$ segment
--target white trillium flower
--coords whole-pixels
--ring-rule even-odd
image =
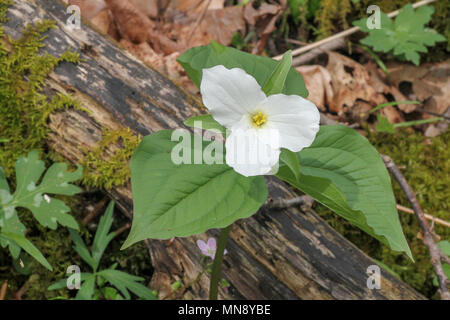
[[[316,106],[311,102],[297,95],[290,95],[278,94],[266,96],[262,89],[255,79],[240,68],[227,69],[222,64],[208,69],[203,69],[203,75],[200,88],[204,104],[214,119],[230,131],[225,143],[226,153],[226,163],[239,173],[245,176],[252,176],[274,174],[278,171],[278,164],[281,147],[297,152],[311,145],[319,129],[320,114]]]

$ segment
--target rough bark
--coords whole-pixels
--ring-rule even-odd
[[[94,149],[101,138],[103,128],[116,129],[129,126],[135,133],[144,135],[163,129],[181,127],[183,119],[201,113],[201,108],[196,99],[190,96],[163,75],[148,67],[84,24],[81,30],[69,30],[65,25],[67,17],[64,6],[53,0],[16,0],[8,14],[9,20],[6,24],[6,32],[15,38],[19,37],[22,26],[37,19],[47,18],[56,20],[58,27],[48,33],[46,50],[53,55],[59,55],[69,48],[80,52],[84,61],[79,64],[63,63],[52,73],[48,82],[48,94],[61,93],[71,93],[89,113],[72,110],[52,114],[50,121],[51,132],[48,141],[50,147],[71,162],[78,163],[83,159],[85,150]],[[287,208],[282,210],[262,209],[252,217],[235,223],[232,229],[224,261],[223,276],[232,284],[228,293],[221,289],[218,296],[227,299],[243,298],[248,299],[423,299],[421,295],[382,269],[380,290],[367,289],[367,267],[376,263],[331,228],[310,209]],[[197,236],[186,238],[177,238],[172,241],[146,240],[155,272],[150,285],[164,296],[170,293],[170,284],[180,278],[186,284],[194,280],[200,270],[200,253],[195,243]],[[124,212],[131,216],[132,206],[131,191],[129,185],[107,191]],[[207,298],[209,276],[203,275],[196,283],[183,292],[183,297]],[[294,192],[284,184],[274,179],[268,179],[270,194],[274,199],[295,197]],[[218,236],[218,230],[212,230],[208,234]]]

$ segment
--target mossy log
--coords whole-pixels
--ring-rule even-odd
[[[58,27],[48,32],[45,42],[47,51],[53,55],[58,56],[70,48],[80,53],[83,60],[80,64],[63,63],[49,76],[47,92],[49,96],[57,93],[72,94],[88,112],[70,110],[54,113],[50,118],[51,133],[48,138],[48,146],[72,163],[79,163],[84,159],[86,151],[96,149],[105,129],[116,130],[129,127],[135,134],[146,135],[162,129],[183,127],[183,119],[203,113],[198,100],[185,92],[173,82],[122,50],[114,43],[84,24],[81,30],[71,30],[66,27],[67,14],[65,6],[53,0],[15,0],[7,15],[9,19],[5,26],[5,32],[15,38],[19,38],[23,26],[38,19],[55,19]],[[330,227],[310,209],[289,208],[282,210],[262,209],[252,217],[233,224],[224,262],[223,275],[232,286],[227,291],[220,289],[219,297],[225,299],[424,299],[421,295],[407,285],[383,270],[381,274],[381,289],[368,290],[366,269],[376,263]],[[171,283],[180,279],[187,285],[196,278],[200,270],[201,254],[195,243],[197,236],[166,241],[146,240],[155,272],[150,287],[159,291],[160,297],[169,296]],[[207,298],[209,281],[209,276],[205,274],[192,285],[176,294],[171,294],[170,298]],[[122,187],[114,188],[107,191],[128,216],[132,216],[132,200],[131,189],[129,183]],[[296,195],[288,186],[274,179],[268,179],[270,195],[273,199],[291,198]],[[218,230],[212,230],[208,234],[218,236]]]

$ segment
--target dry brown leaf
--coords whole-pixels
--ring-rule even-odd
[[[234,35],[237,31],[245,31],[245,23],[243,17],[243,7],[233,6],[232,7],[228,7],[218,10],[209,10],[194,32],[190,42],[187,47],[191,47],[208,44],[212,40],[216,41],[224,45],[229,45],[231,42]],[[187,32],[191,32],[192,25],[188,25],[181,29]]]
[[[388,81],[384,73],[378,68],[377,64],[373,61],[370,61],[364,65],[364,66],[369,73],[370,78],[369,82],[376,92],[381,93],[386,96],[391,95],[395,101],[403,101],[408,100],[400,91],[395,85],[388,85]],[[397,106],[401,111],[407,113],[411,113],[416,109],[417,105],[413,104],[401,104]]]
[[[157,18],[158,14],[158,0],[129,0],[138,10],[148,17],[155,18]]]
[[[373,106],[386,102],[384,95],[378,92],[373,88],[368,71],[360,64],[349,58],[335,52],[327,52],[328,60],[326,67],[332,79],[331,83],[334,93],[334,97],[329,103],[329,110],[340,115],[350,111],[358,99],[366,102]],[[398,122],[402,117],[397,110],[391,107],[387,107],[385,113],[389,120],[393,122]]]
[[[167,22],[160,32],[167,35],[173,39],[177,39],[177,43],[184,47],[182,51],[195,46],[208,44],[212,39],[224,45],[229,45],[234,35],[238,31],[245,31],[245,22],[243,18],[243,8],[238,6],[232,6],[219,9],[206,11],[204,16],[194,16],[184,13],[177,16],[171,16],[174,20]]]
[[[326,106],[333,98],[334,93],[331,84],[331,76],[327,69],[319,65],[311,65],[307,66],[300,66],[295,69],[300,72],[304,80],[309,93],[308,100],[312,101],[321,111],[326,111]]]
[[[390,64],[388,68],[391,73],[388,79],[397,86],[408,99],[418,100],[424,103],[423,109],[439,114],[443,114],[449,108],[450,94],[450,60],[433,64],[424,64],[419,67],[407,64]],[[430,117],[430,115],[424,115],[424,117]]]
[[[251,25],[256,25],[257,22],[262,18],[266,18],[267,16],[271,17],[278,14],[281,8],[280,6],[276,5],[269,4],[265,2],[264,1],[258,9],[253,8],[252,4],[251,3],[245,6],[244,13],[244,17],[247,23]]]
[[[151,37],[152,32],[154,26],[153,22],[141,12],[130,2],[121,0],[105,0],[107,4],[114,16],[114,18],[119,28],[120,33],[122,37],[132,42],[137,44],[148,41]]]
[[[106,8],[98,13],[98,14],[90,19],[90,21],[97,29],[99,31],[106,34],[109,34],[109,32],[112,27],[113,22],[111,21],[110,10]]]

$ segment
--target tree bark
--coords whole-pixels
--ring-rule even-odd
[[[50,116],[48,145],[71,162],[78,163],[85,157],[84,151],[95,148],[102,137],[103,128],[114,129],[128,127],[137,134],[146,135],[162,129],[182,127],[184,119],[203,113],[198,99],[191,96],[161,74],[142,63],[84,24],[81,30],[71,30],[66,27],[67,14],[64,6],[53,0],[15,0],[13,7],[9,11],[5,31],[14,38],[20,37],[22,26],[38,19],[52,19],[57,21],[57,28],[48,32],[45,50],[56,57],[70,48],[79,52],[84,60],[81,64],[62,63],[49,77],[47,91],[49,95],[57,93],[71,93],[89,113],[69,109]],[[227,299],[424,299],[420,294],[382,269],[381,276],[381,288],[372,290],[367,287],[367,268],[376,263],[326,224],[315,212],[309,209],[290,208],[279,210],[261,208],[253,217],[238,222],[233,225],[227,246],[228,254],[224,257],[223,275],[231,285],[228,291],[220,289],[219,298]],[[170,284],[180,279],[186,284],[191,283],[201,270],[201,254],[195,243],[200,236],[177,238],[172,241],[147,240],[154,272],[151,285],[163,297],[171,293]],[[203,274],[198,281],[178,293],[172,294],[169,298],[207,298],[209,275]],[[107,191],[122,210],[130,217],[132,212],[132,199],[130,183],[125,186]],[[268,179],[270,195],[273,199],[290,199],[296,195],[286,184],[272,178]],[[218,236],[218,230],[210,230],[207,235]]]

